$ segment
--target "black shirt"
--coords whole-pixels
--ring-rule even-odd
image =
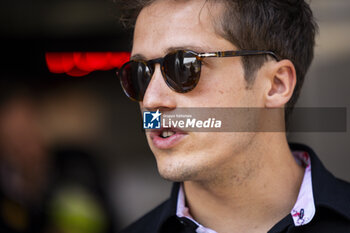
[[[350,184],[334,177],[329,171],[327,171],[312,149],[304,145],[298,144],[290,144],[291,150],[297,150],[306,151],[310,156],[312,167],[311,173],[314,198],[316,212],[311,222],[305,225],[299,226],[295,226],[291,214],[287,215],[268,231],[268,233],[350,233]],[[186,218],[180,218],[176,216],[177,199],[180,183],[174,183],[170,198],[124,230],[120,233],[196,233],[197,224]]]

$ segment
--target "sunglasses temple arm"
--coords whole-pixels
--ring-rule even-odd
[[[271,56],[278,61],[280,61],[280,60],[277,55],[273,52],[272,51],[256,50],[244,50],[240,51],[236,51],[236,56],[243,56],[260,55],[269,55]]]
[[[273,57],[278,61],[280,60],[276,54],[271,51],[255,50],[244,50],[240,51],[227,51],[217,52],[203,53],[199,54],[200,59],[201,58],[210,57],[229,57],[242,56],[261,55],[269,55]]]

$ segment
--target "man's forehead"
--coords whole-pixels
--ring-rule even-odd
[[[136,21],[136,25],[140,19],[145,20],[144,16],[146,15],[149,21],[156,20],[160,18],[168,18],[168,20],[175,20],[179,21],[186,17],[190,17],[193,21],[193,23],[204,21],[206,23],[205,19],[209,19],[211,21],[218,21],[223,12],[224,6],[223,1],[207,0],[158,0],[150,2],[150,4],[141,9]],[[166,23],[170,21],[166,21]]]
[[[143,9],[138,16],[134,32],[133,51],[133,55],[139,54],[142,51],[138,51],[140,48],[145,49],[146,48],[153,49],[155,42],[158,46],[159,50],[163,55],[170,51],[180,49],[187,49],[199,52],[209,51],[210,47],[206,41],[210,41],[211,37],[220,37],[216,32],[214,25],[217,21],[218,14],[222,7],[213,7],[211,1],[201,0],[184,1],[168,0],[158,0]]]

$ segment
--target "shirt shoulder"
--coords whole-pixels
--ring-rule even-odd
[[[329,190],[330,193],[334,193],[330,195],[332,195],[332,200],[335,204],[335,206],[338,206],[343,208],[337,208],[341,210],[340,212],[350,221],[350,183],[341,179],[337,178],[335,178],[337,184],[337,188],[336,188]]]
[[[158,231],[159,226],[162,221],[161,219],[165,217],[166,212],[168,211],[169,199],[168,199],[143,216],[127,227],[120,232],[121,233],[143,233],[147,232],[154,233]]]
[[[349,194],[350,194],[350,184],[349,182],[336,177],[334,178],[336,179],[341,190],[342,190],[346,193],[343,194],[348,197],[349,201],[350,199],[350,195],[346,195]]]

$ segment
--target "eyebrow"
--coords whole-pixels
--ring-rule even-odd
[[[189,45],[185,45],[187,46],[183,46],[169,47],[165,52],[167,53],[172,52],[178,50],[192,50],[196,52],[204,52],[204,51],[208,52],[210,51],[205,51],[209,49],[197,46]]]
[[[209,48],[202,47],[190,45],[185,45],[187,46],[175,46],[169,47],[164,51],[164,55],[169,54],[167,53],[173,52],[177,50],[192,50],[199,53],[206,52],[211,52]],[[130,60],[140,60],[147,61],[148,59],[142,54],[137,53],[139,54],[135,54],[130,57]]]
[[[147,60],[145,56],[141,54],[134,54],[136,55],[132,55],[130,58],[130,60],[142,60],[146,61]]]

